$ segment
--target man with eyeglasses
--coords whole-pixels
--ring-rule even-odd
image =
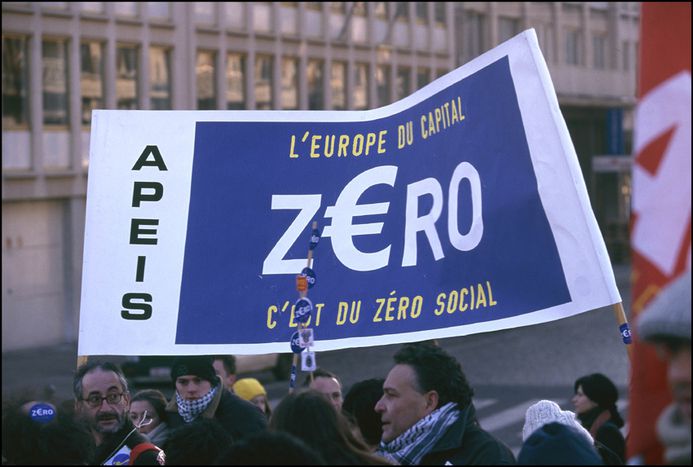
[[[92,463],[104,465],[129,464],[140,465],[164,465],[164,453],[161,449],[149,442],[147,438],[138,432],[136,427],[128,416],[130,397],[127,380],[118,366],[110,362],[91,361],[78,368],[73,380],[73,388],[75,399],[75,413],[88,425],[98,449]]]

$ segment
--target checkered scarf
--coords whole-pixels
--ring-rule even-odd
[[[381,442],[377,453],[386,458],[392,460],[401,465],[411,465],[418,464],[421,460],[435,445],[446,432],[448,427],[452,425],[461,415],[455,402],[449,402],[420,420],[407,430],[389,443]]]
[[[192,400],[186,400],[181,397],[177,391],[176,394],[176,398],[178,410],[179,413],[186,423],[190,423],[206,409],[216,394],[217,387],[215,386],[204,396],[198,399]]]

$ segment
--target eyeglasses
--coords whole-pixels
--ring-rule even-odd
[[[105,396],[101,396],[96,394],[93,394],[84,399],[80,399],[86,402],[90,407],[95,408],[100,407],[104,399],[110,405],[114,405],[119,403],[122,399],[123,393],[110,393]]]

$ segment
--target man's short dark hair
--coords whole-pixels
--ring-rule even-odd
[[[375,406],[378,401],[383,395],[383,389],[384,379],[380,378],[374,378],[361,381],[354,384],[349,390],[344,398],[342,410],[352,416],[362,435],[365,441],[371,445],[378,445],[382,437],[382,430],[381,417],[379,413],[375,411]]]
[[[213,355],[213,361],[220,360],[222,363],[227,374],[230,375],[235,375],[237,371],[236,366],[236,357],[233,355]]]
[[[103,371],[110,371],[115,373],[122,387],[123,393],[129,393],[128,382],[121,368],[117,364],[107,361],[91,360],[80,366],[75,373],[73,379],[73,391],[75,400],[80,401],[83,397],[83,388],[82,384],[84,376],[97,368]]]
[[[321,368],[316,368],[316,370],[306,376],[303,383],[303,387],[308,387],[314,379],[320,377],[329,378],[335,378],[341,387],[341,382],[337,375],[325,369]]]
[[[465,408],[472,403],[473,390],[468,383],[459,361],[440,347],[427,343],[406,344],[394,356],[395,363],[409,365],[414,369],[419,390],[423,393],[432,390],[437,391],[439,398],[438,408],[449,402],[455,402],[461,410]]]

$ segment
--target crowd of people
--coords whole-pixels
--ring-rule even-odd
[[[146,389],[132,393],[120,366],[108,361],[91,360],[79,367],[73,377],[73,400],[55,404],[27,391],[3,401],[2,440],[3,464],[20,465],[42,464],[231,465],[453,465],[457,464],[618,465],[627,463],[623,420],[617,408],[618,389],[606,375],[595,373],[578,377],[574,384],[573,411],[564,410],[555,402],[543,399],[528,408],[522,432],[523,446],[517,455],[478,423],[473,400],[474,392],[457,360],[434,341],[403,345],[394,356],[394,364],[385,377],[360,381],[343,394],[342,382],[336,374],[321,368],[309,374],[301,387],[288,394],[272,409],[264,386],[255,378],[237,378],[232,356],[180,356],[171,366],[171,381],[176,390],[169,400],[160,390]],[[675,402],[662,416],[660,433],[671,463],[690,463],[690,357],[691,319],[690,274],[686,286],[676,283],[648,308],[637,324],[642,338],[658,346],[670,365],[669,377]]]

